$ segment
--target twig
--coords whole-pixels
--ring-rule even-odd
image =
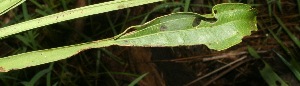
[[[246,58],[248,56],[244,56],[228,64],[226,64],[226,65],[219,68],[201,77],[196,79],[189,83],[184,86],[188,86],[200,80],[213,74],[227,67],[231,66],[231,65],[236,63]]]
[[[245,60],[238,63],[234,65],[228,69],[222,72],[218,75],[212,79],[208,81],[208,82],[203,85],[204,86],[206,86],[212,83],[213,82],[226,74],[237,67],[250,60],[250,59],[246,60]],[[246,57],[246,56],[245,55],[245,57]]]

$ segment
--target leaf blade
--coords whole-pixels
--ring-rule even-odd
[[[157,2],[163,0],[149,0],[145,1],[141,0],[114,0],[116,1],[111,1],[87,6],[74,9],[61,12],[43,17],[27,21],[13,25],[1,28],[0,29],[1,34],[0,35],[0,39],[1,39],[8,36],[22,32],[36,28],[60,22],[77,18],[87,16],[111,11],[116,10],[137,6],[145,4]],[[9,0],[5,0],[7,1]]]
[[[152,46],[159,47],[170,47],[188,45],[194,45],[205,44],[211,49],[219,50],[223,50],[228,48],[241,42],[243,37],[251,34],[251,31],[257,31],[256,22],[256,11],[249,5],[237,3],[233,4],[225,3],[227,4],[220,4],[213,7],[213,14],[217,20],[216,22],[205,21],[205,18],[196,13],[192,13],[188,16],[180,16],[178,19],[177,16],[181,14],[184,15],[184,13],[173,14],[157,18],[141,26],[136,26],[137,30],[120,36],[119,39],[116,40],[120,46],[129,46],[154,47]],[[192,25],[196,19],[201,19],[199,26]],[[173,24],[176,19],[181,21],[175,25]],[[169,27],[173,30],[168,30]],[[167,30],[160,30],[164,28]],[[170,18],[165,20],[164,18]],[[138,29],[142,27],[144,29]],[[167,25],[170,23],[172,25]]]
[[[92,42],[79,44],[67,46],[56,48],[49,49],[36,51],[24,53],[16,55],[0,58],[0,72],[7,72],[11,70],[21,69],[24,68],[39,65],[43,64],[60,60],[65,59],[72,56],[77,54],[78,53],[87,49],[104,47],[112,45],[114,45],[114,41],[112,40],[100,40],[98,41],[94,41]]]
[[[0,3],[1,3],[0,8],[0,16],[12,9],[19,5],[25,1],[27,0],[1,0]]]

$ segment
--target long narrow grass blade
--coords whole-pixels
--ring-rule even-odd
[[[261,71],[260,69],[260,73],[263,78],[268,84],[270,86],[277,86],[279,84],[281,86],[288,86],[287,83],[286,83],[274,72],[269,64],[264,61],[262,62],[266,65],[265,66]]]
[[[0,16],[12,9],[19,5],[25,1],[27,0],[0,0],[1,5],[0,6]]]
[[[185,0],[184,11],[184,12],[188,12],[188,11],[190,4],[191,0]]]
[[[256,59],[260,59],[261,58],[259,54],[257,53],[256,52],[253,47],[249,46],[247,46],[248,51],[250,55],[254,57]]]
[[[114,45],[114,42],[110,40],[105,40],[107,41],[102,40],[104,41],[95,41],[93,42],[80,44],[63,47],[56,48],[44,50],[37,51],[20,54],[6,57],[2,58],[0,58],[0,72],[6,72],[10,70],[16,69],[20,69],[32,66],[34,66],[47,63],[52,62],[59,60],[65,59],[68,57],[75,55],[80,52],[87,49],[102,47],[113,45]]]
[[[260,73],[263,78],[267,83],[269,86],[277,86],[279,84],[281,86],[288,86],[273,70],[269,64],[263,60],[262,61],[264,64],[265,65],[263,69],[259,70]],[[248,50],[251,56],[255,57],[256,58],[261,58],[259,55],[252,47],[248,46]]]
[[[299,49],[300,47],[300,41],[296,36],[291,33],[282,21],[277,15],[274,15],[275,18],[280,25],[289,36],[298,47]]]
[[[1,31],[0,38],[1,39],[7,36],[8,36],[25,31],[33,29],[39,27],[55,23],[73,19],[86,16],[92,15],[100,13],[108,12],[110,11],[122,9],[140,5],[147,4],[155,2],[162,1],[162,0],[120,0],[116,0],[114,1],[106,2],[93,5],[91,5],[74,9],[61,12],[47,16],[31,20],[20,23],[2,28],[0,28],[0,33]],[[4,1],[8,1],[10,0],[6,0]]]
[[[135,86],[135,84],[136,84],[145,77],[148,73],[146,73],[142,75],[137,78],[128,85],[129,86]]]
[[[273,37],[277,42],[285,51],[287,53],[292,56],[290,57],[294,57],[293,56],[291,52],[283,43],[279,38],[272,30],[268,29],[269,33],[270,32]]]
[[[276,54],[283,62],[294,74],[297,79],[298,79],[299,82],[300,80],[300,72],[294,67],[295,66],[291,64],[285,59],[284,58],[284,57],[278,53],[279,52],[274,51]]]
[[[290,63],[292,66],[293,64],[293,67],[299,71],[300,71],[300,65],[298,61],[297,62],[296,57],[291,51],[288,47],[283,44],[282,40],[280,40],[278,36],[271,30],[268,29],[271,34],[277,42],[283,49],[291,58],[292,59]]]
[[[40,78],[52,70],[48,68],[40,71],[36,74],[35,75],[29,82],[24,82],[22,83],[26,86],[34,86],[34,85]]]

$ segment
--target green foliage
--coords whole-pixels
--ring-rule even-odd
[[[297,62],[296,64],[292,64],[285,59],[284,58],[284,57],[277,52],[275,52],[276,54],[283,62],[294,74],[295,76],[298,80],[299,82],[300,80],[300,73],[296,66],[298,65],[299,67],[298,62],[294,59],[292,59],[292,62]]]
[[[1,0],[0,3],[1,3],[0,8],[0,15],[1,15],[7,12],[13,8],[19,5],[25,1],[27,0]]]
[[[148,73],[146,73],[142,75],[137,78],[128,85],[129,86],[135,86],[135,84],[136,84],[145,77]]]
[[[47,69],[42,70],[35,75],[29,82],[20,82],[25,86],[34,86],[34,85],[41,77],[50,72],[51,72],[52,69],[47,68]]]
[[[262,30],[264,29],[268,30],[268,34],[270,34],[271,39],[277,40],[276,41],[276,43],[280,46],[281,50],[277,50],[277,48],[272,48],[272,50],[277,56],[286,66],[282,67],[287,67],[293,73],[295,77],[299,82],[300,78],[299,70],[300,72],[299,58],[298,60],[299,54],[296,53],[299,52],[300,43],[299,39],[296,35],[297,32],[292,33],[290,30],[292,30],[292,28],[288,28],[286,22],[287,24],[286,20],[285,22],[278,16],[281,14],[287,14],[283,12],[287,10],[281,9],[285,6],[280,6],[283,4],[282,1],[266,0],[267,1],[268,11],[269,16],[267,17],[270,19],[274,18],[274,21],[278,22],[276,23],[278,24],[268,24],[264,28],[263,23],[258,24]],[[293,85],[294,84],[293,82],[282,77],[282,79],[273,71],[273,69],[278,71],[278,67],[276,70],[276,66],[281,66],[283,65],[269,65],[266,60],[265,62],[263,59],[263,64],[265,64],[264,68],[259,71],[261,75],[264,79],[270,86],[274,85],[278,85],[280,84],[284,86],[287,83],[283,83],[282,80],[283,79],[287,80],[284,82],[286,82]],[[284,40],[284,35],[287,35],[293,43],[289,44],[284,43],[290,40]],[[258,54],[256,54],[251,53],[255,51],[256,50],[252,50],[252,52],[248,51],[253,57],[257,58]],[[280,27],[274,27],[276,28],[270,27],[268,27],[273,25],[277,25]],[[296,0],[297,4],[299,5],[299,1],[300,0]],[[262,21],[269,20],[267,19],[263,19]],[[266,45],[267,43],[271,41],[266,41]],[[298,9],[298,12],[300,12],[300,9]],[[274,61],[273,57],[271,61]],[[296,25],[296,29],[297,27],[299,25]],[[273,30],[277,30],[276,32]]]
[[[5,37],[25,31],[51,24],[60,22],[73,19],[82,17],[96,14],[101,13],[127,8],[155,2],[161,1],[163,0],[147,0],[147,2],[146,2],[142,0],[117,0],[113,1],[107,2],[91,5],[74,9],[61,12],[50,15],[43,17],[27,21],[13,25],[2,28],[0,28],[0,33],[1,31],[0,38],[1,39]],[[6,3],[3,5],[8,4],[9,4],[15,7],[15,4],[13,3]],[[20,1],[17,5],[21,3]],[[11,9],[13,8],[8,8]]]
[[[285,86],[289,86],[275,73],[277,72],[274,72],[270,65],[265,61],[263,60],[261,61],[264,63],[264,67],[261,69],[259,71],[264,80],[266,81],[269,86],[278,86],[276,85]],[[262,58],[260,56],[252,47],[248,46],[248,50],[249,52],[254,58],[258,59]]]
[[[124,35],[120,37],[116,40],[117,44],[123,46],[154,46],[158,47],[171,46],[192,45],[203,44],[207,45],[210,49],[223,50],[228,48],[236,44],[241,42],[241,38],[247,35],[250,35],[252,30],[257,30],[256,25],[255,10],[248,5],[242,4],[221,4],[213,7],[212,11],[217,13],[212,14],[217,20],[216,22],[210,23],[211,22],[206,20],[210,18],[201,17],[201,15],[193,13],[185,13],[173,14],[161,17],[139,26],[134,26],[137,30]]]
[[[272,30],[268,29],[270,33],[277,42],[288,55],[291,59],[292,60],[288,61],[279,53],[274,50],[274,51],[276,54],[281,60],[293,73],[298,80],[299,82],[300,80],[300,65],[298,59],[297,61],[297,57],[295,53],[293,53],[293,51],[286,46],[283,42]],[[295,47],[300,48],[300,42],[298,38],[293,34],[289,30],[283,23],[280,18],[276,15],[274,15],[274,16],[276,20],[286,33],[293,42],[295,45]]]
[[[251,31],[257,30],[256,23],[256,11],[248,5],[239,3],[227,3],[223,4],[220,4],[213,7],[211,16],[214,16],[214,18],[202,16],[198,14],[194,13],[176,13],[156,18],[151,21],[146,23],[142,25],[133,26],[129,28],[119,35],[112,38],[85,43],[50,49],[35,51],[11,56],[5,57],[0,59],[0,72],[6,72],[10,70],[26,68],[27,67],[34,66],[51,62],[67,58],[79,53],[81,51],[93,48],[100,48],[112,45],[129,46],[152,47],[164,47],[183,46],[205,44],[211,49],[219,50],[223,50],[228,48],[241,42],[241,40],[243,37],[251,34]],[[118,0],[116,1],[106,2],[90,6],[74,9],[28,21],[0,29],[1,33],[0,38],[21,32],[38,27],[58,22],[76,18],[89,15],[95,14],[95,10],[101,8],[108,8],[111,10],[104,10],[98,13],[119,9],[120,5],[131,3],[131,6],[141,5],[140,0],[132,0],[128,1]],[[137,29],[131,32],[126,32],[133,29]],[[18,27],[23,27],[19,29],[15,29]],[[217,21],[211,21],[209,20],[216,20]],[[130,7],[129,5],[124,7]],[[152,0],[153,2],[156,0]]]

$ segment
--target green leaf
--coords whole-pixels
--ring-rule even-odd
[[[0,8],[0,16],[7,12],[15,7],[19,5],[25,1],[27,0],[0,0],[0,5],[1,3]]]
[[[116,1],[112,1],[96,4],[87,6],[74,9],[61,12],[43,17],[27,21],[13,25],[2,28],[0,28],[0,33],[1,31],[0,38],[0,39],[15,34],[29,30],[47,25],[73,19],[82,17],[96,14],[101,13],[127,8],[155,2],[161,1],[163,0],[146,0],[148,1],[140,0],[114,0]],[[2,0],[2,2],[9,3],[7,2],[12,0]],[[2,3],[0,3],[0,6],[2,6]],[[13,0],[15,1],[17,0]]]
[[[82,51],[88,49],[102,47],[113,45],[115,43],[111,40],[100,40],[102,41],[97,41],[86,43],[81,44],[73,45],[62,47],[50,49],[35,51],[21,54],[0,58],[0,72],[6,72],[10,70],[13,70],[20,69],[32,66],[34,66],[47,63],[52,62],[59,60],[65,59],[68,57],[70,57],[77,54]]]
[[[199,14],[191,13],[178,13],[172,14],[158,18],[146,23],[147,24],[132,27],[136,29],[136,31],[132,32],[119,36],[116,40],[117,44],[121,46],[133,46],[150,47],[168,47],[188,45],[194,45],[205,44],[211,49],[219,50],[223,50],[228,48],[241,42],[241,40],[243,37],[251,34],[251,31],[257,30],[256,23],[256,11],[248,5],[244,4],[236,4],[228,3],[224,4],[220,4],[213,7],[213,14],[218,21],[211,23],[211,21],[205,21],[210,18],[201,17]],[[201,23],[198,25],[194,25],[196,20]]]
[[[260,55],[257,53],[256,52],[253,47],[249,46],[247,46],[249,54],[256,59],[261,59]]]
[[[136,84],[145,77],[148,73],[146,73],[142,75],[137,78],[128,85],[129,86],[135,86],[135,84]]]
[[[162,16],[157,18],[142,25],[139,25],[130,27],[121,34],[121,35],[115,37],[119,37],[115,39],[117,39],[132,38],[141,36],[145,35],[149,35],[155,33],[167,31],[174,31],[179,30],[192,29],[194,24],[198,25],[200,23],[201,19],[206,19],[198,14],[194,13],[173,13],[173,14]],[[130,33],[124,34],[129,30],[133,30],[131,29],[135,29],[135,31]]]
[[[263,61],[265,65],[265,66],[261,71],[260,69],[260,73],[263,78],[268,84],[270,86],[288,86],[277,74],[273,71],[269,64],[264,61]]]
[[[265,65],[263,69],[259,70],[260,74],[265,81],[266,81],[269,86],[288,86],[273,70],[269,64],[263,60],[262,61],[264,64]],[[260,59],[262,57],[250,46],[246,46],[248,47],[248,51],[251,55],[252,56],[256,59]]]
[[[298,69],[297,71],[297,67],[296,69],[295,64],[292,64],[286,60],[283,56],[274,50],[273,50],[276,54],[281,60],[282,62],[283,60],[283,62],[293,73],[299,82],[300,80],[300,73]],[[297,60],[293,59],[291,59],[295,61],[294,62]]]
[[[34,85],[41,77],[42,79],[42,75],[43,76],[51,71],[52,70],[48,68],[40,71],[36,74],[34,76],[29,82],[23,81],[25,82],[21,82],[23,85],[28,86],[34,86]]]
[[[213,12],[212,14],[203,16],[195,13],[175,13],[157,18],[144,24],[130,27],[125,31],[119,35],[116,36],[111,39],[107,39],[74,45],[44,50],[30,52],[12,56],[5,57],[0,59],[0,72],[6,72],[10,70],[16,69],[20,69],[28,67],[47,63],[63,59],[70,57],[84,50],[94,48],[100,48],[112,45],[129,46],[152,47],[165,47],[184,46],[197,45],[202,44],[206,45],[211,49],[219,50],[223,50],[228,48],[241,42],[241,40],[243,37],[251,34],[251,31],[257,30],[256,23],[256,11],[248,5],[239,3],[225,3],[214,6],[212,10]],[[134,30],[130,32],[130,30]]]
[[[283,29],[288,35],[290,38],[291,39],[292,39],[295,44],[295,46],[296,44],[299,49],[300,47],[300,42],[299,38],[290,32],[290,31],[282,21],[277,15],[274,15],[275,18],[280,25]]]

